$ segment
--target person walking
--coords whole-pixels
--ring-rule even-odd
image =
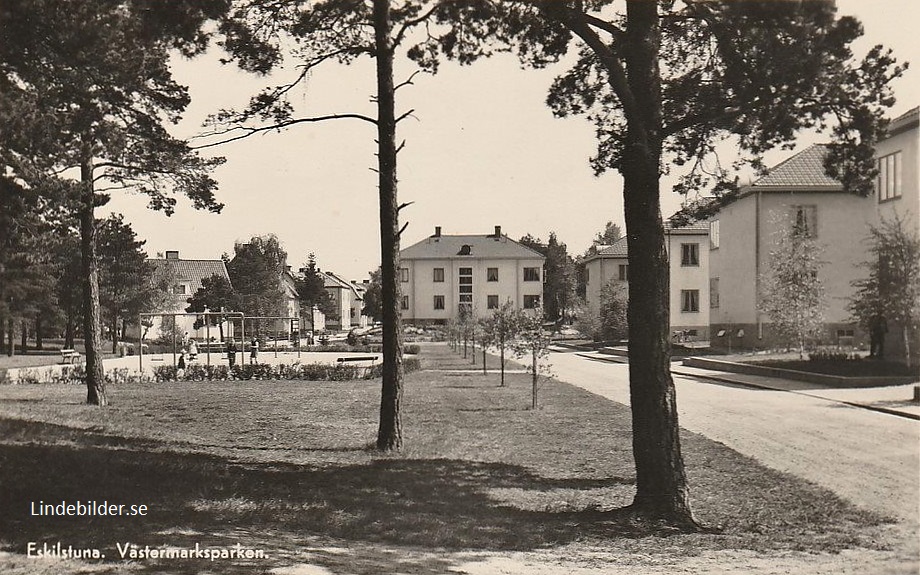
[[[235,364],[236,345],[234,340],[232,337],[227,340],[226,349],[227,358],[229,363],[229,367],[233,368]]]

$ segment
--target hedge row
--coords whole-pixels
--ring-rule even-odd
[[[86,372],[84,365],[75,365],[73,366],[66,366],[59,370],[48,368],[20,369],[17,384],[85,384]],[[149,383],[153,381],[150,377],[128,368],[113,368],[105,371],[105,381],[107,385],[136,384]]]
[[[161,365],[154,368],[154,378],[126,368],[116,368],[105,370],[106,385],[139,384],[148,384],[153,382],[174,381],[279,380],[340,381],[381,377],[382,363],[369,367],[362,367],[350,365],[335,365],[318,363],[302,364],[279,364],[278,365],[258,364],[237,365],[232,368],[226,365],[213,365],[191,364],[182,371],[171,365]],[[17,384],[85,384],[86,371],[82,364],[57,370],[48,368],[20,369]],[[419,358],[407,357],[402,361],[406,373],[417,371],[422,368]]]
[[[382,376],[382,364],[377,364],[371,367],[318,363],[302,364],[297,363],[276,365],[262,364],[252,364],[236,365],[231,368],[226,365],[208,365],[192,364],[182,371],[171,365],[158,366],[154,370],[155,381],[213,381],[236,380],[296,380],[319,381],[346,381],[358,379],[371,379]],[[406,358],[402,362],[406,373],[421,370],[421,363],[418,358]]]

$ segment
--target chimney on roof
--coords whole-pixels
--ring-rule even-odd
[[[165,254],[165,258],[168,260],[178,260],[179,258],[179,251],[166,251]]]
[[[436,226],[435,229],[434,237],[439,237],[441,236],[442,228],[441,226]]]
[[[292,266],[290,265],[286,265],[285,267],[287,272],[292,272]]]
[[[497,224],[494,228],[494,237],[497,242],[502,236],[501,226]]]

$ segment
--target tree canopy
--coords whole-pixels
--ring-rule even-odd
[[[276,236],[270,234],[263,236],[256,236],[245,242],[237,242],[234,247],[234,255],[226,264],[231,283],[239,298],[239,310],[250,316],[287,316],[286,296],[281,287],[281,277],[285,270],[287,255]]]
[[[584,115],[594,126],[598,144],[590,163],[597,174],[616,169],[622,176],[630,271],[628,312],[630,387],[638,491],[630,508],[642,517],[664,520],[690,529],[698,526],[691,509],[678,431],[676,397],[670,374],[668,264],[660,206],[660,179],[671,169],[682,170],[676,191],[730,196],[737,191],[734,168],[746,161],[762,167],[761,155],[771,148],[791,143],[801,129],[828,128],[834,137],[824,168],[853,193],[870,194],[874,174],[873,145],[883,132],[885,111],[893,102],[889,82],[903,72],[888,50],[875,46],[861,62],[853,60],[850,45],[862,32],[854,17],[837,18],[833,1],[783,2],[772,0],[718,3],[706,1],[663,2],[602,0],[595,2],[539,0],[502,3],[485,0],[450,4],[436,12],[438,23],[454,26],[453,42],[430,43],[420,62],[442,54],[466,63],[482,52],[479,31],[531,63],[565,51],[570,42],[578,40],[577,62],[553,83],[546,102],[558,116]],[[744,155],[725,167],[718,161],[717,146],[728,139]]]
[[[868,330],[872,330],[878,321],[900,327],[907,365],[912,365],[911,334],[920,328],[920,237],[909,229],[900,215],[890,219],[883,219],[879,225],[870,227],[869,248],[870,258],[862,264],[869,274],[853,283],[856,290],[849,303],[849,310],[859,324]]]
[[[219,158],[206,159],[167,131],[166,124],[176,123],[189,102],[188,90],[174,81],[169,68],[170,50],[177,49],[190,56],[207,46],[203,23],[227,10],[226,0],[148,2],[143,0],[10,0],[0,8],[0,117],[0,178],[9,178],[39,191],[80,218],[82,283],[87,403],[106,405],[105,381],[101,358],[101,328],[94,209],[106,203],[111,191],[128,188],[149,196],[151,208],[173,213],[176,192],[190,197],[195,207],[221,211],[214,195],[216,184],[209,172],[223,161]],[[73,171],[80,185],[61,178]]]
[[[315,307],[327,317],[332,317],[339,313],[332,296],[325,288],[325,279],[316,264],[315,254],[309,253],[307,263],[300,269],[295,281],[298,297],[301,304],[301,309],[311,310]]]

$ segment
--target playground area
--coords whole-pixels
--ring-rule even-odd
[[[269,350],[259,351],[254,360],[250,351],[236,351],[235,356],[235,365],[246,365],[252,363],[273,365],[288,364],[326,364],[331,365],[346,364],[358,367],[372,367],[382,361],[382,354],[375,352],[323,351]],[[179,366],[181,354],[177,353],[157,353],[103,359],[104,370],[125,370],[129,374],[141,374],[152,378],[157,367],[165,365]],[[55,356],[46,356],[50,359],[47,365],[11,368],[6,371],[6,380],[10,383],[19,383],[26,376],[38,376],[43,380],[50,380],[81,363],[60,363]],[[230,365],[227,353],[209,352],[205,351],[192,358],[185,356],[185,365]]]

